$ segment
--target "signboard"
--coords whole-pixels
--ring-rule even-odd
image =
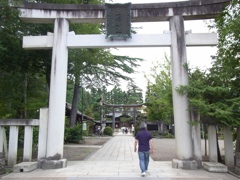
[[[84,121],[82,128],[85,132],[87,128],[87,125]]]
[[[115,39],[122,39],[126,40],[127,38],[131,38],[131,3],[121,4],[107,4],[106,2],[105,6],[106,10],[106,38],[108,38],[112,40]]]

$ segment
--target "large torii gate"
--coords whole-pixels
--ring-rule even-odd
[[[132,35],[132,39],[122,40],[113,40],[105,39],[105,35],[75,35],[74,32],[69,32],[69,23],[103,23],[105,19],[105,9],[104,5],[71,5],[49,4],[27,3],[17,6],[21,13],[20,16],[23,21],[30,23],[54,23],[54,32],[44,36],[27,36],[23,38],[23,48],[30,49],[52,49],[51,89],[50,89],[49,112],[46,130],[46,141],[44,147],[39,147],[43,153],[39,158],[45,158],[52,157],[57,154],[63,155],[64,125],[65,116],[66,82],[68,58],[68,48],[98,48],[121,47],[171,47],[172,71],[172,77],[174,116],[177,160],[173,160],[173,167],[177,168],[196,169],[197,163],[194,159],[195,155],[193,149],[190,120],[188,100],[186,96],[179,94],[175,89],[181,85],[188,85],[188,75],[187,70],[184,65],[187,61],[186,50],[186,46],[213,46],[217,44],[217,35],[213,33],[195,34],[185,32],[184,27],[184,20],[191,20],[215,18],[224,8],[229,2],[229,0],[197,0],[192,1],[165,3],[139,4],[133,4],[131,8],[131,16],[132,22],[146,22],[169,21],[170,27],[170,33],[160,34]]]

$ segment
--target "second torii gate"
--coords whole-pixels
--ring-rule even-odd
[[[188,74],[185,65],[187,63],[186,46],[215,46],[217,43],[217,35],[213,33],[198,34],[186,33],[184,29],[184,20],[191,20],[215,18],[224,8],[228,4],[229,0],[198,0],[192,1],[165,3],[143,4],[133,4],[131,10],[132,22],[170,21],[170,32],[164,34],[132,35],[132,38],[127,40],[113,40],[105,39],[105,35],[76,35],[72,32],[69,32],[69,23],[100,23],[104,22],[105,16],[105,10],[104,5],[72,5],[25,3],[17,8],[21,11],[20,16],[22,20],[32,23],[54,23],[54,32],[50,33],[46,36],[28,36],[23,38],[23,47],[27,49],[52,49],[51,89],[50,89],[49,112],[46,130],[47,141],[43,147],[39,147],[43,153],[39,158],[45,158],[52,157],[59,153],[62,158],[63,152],[64,129],[66,89],[66,84],[68,57],[68,48],[98,48],[121,47],[170,47],[171,49],[173,88],[174,121],[175,125],[176,150],[177,160],[173,160],[173,168],[196,169],[197,163],[194,158],[193,144],[191,134],[191,130],[188,100],[186,96],[179,94],[175,89],[181,85],[188,85]]]
[[[134,124],[135,126],[136,118],[136,108],[139,108],[143,106],[143,104],[111,104],[103,103],[103,105],[109,108],[110,108],[114,109],[112,111],[113,115],[112,120],[112,127],[114,132],[115,128],[115,108],[133,108],[133,112],[132,110],[133,114]]]

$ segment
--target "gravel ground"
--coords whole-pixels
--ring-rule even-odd
[[[162,138],[164,139],[153,139],[155,152],[152,156],[151,154],[152,159],[156,161],[170,161],[175,158],[176,158],[176,152],[175,147],[176,149],[175,140],[176,139],[166,139]],[[208,158],[207,154],[205,156],[205,142],[203,139],[201,142],[201,149],[203,160],[207,160]],[[218,140],[219,144],[221,156],[225,155],[224,154],[224,144],[223,140]],[[207,151],[208,153],[208,141],[207,143]]]
[[[154,137],[153,141],[154,145],[154,152],[155,153],[151,154],[152,159],[156,161],[170,161],[174,158],[176,157],[175,152],[175,139],[155,139]]]
[[[85,159],[90,156],[90,155],[96,151],[105,143],[112,138],[110,137],[86,137],[84,140],[83,144],[66,144],[64,145],[64,149],[63,158],[65,158],[70,161],[80,161]]]
[[[83,144],[66,144],[64,147],[64,152],[63,157],[66,158],[71,161],[76,161],[83,160],[90,156],[90,155],[96,151],[105,143],[112,138],[110,137],[86,137]],[[153,138],[154,146],[154,154],[151,155],[152,159],[156,161],[170,161],[176,157],[175,152],[176,154],[175,145],[175,139],[157,139]],[[203,159],[206,159],[205,154],[205,143],[203,139],[202,142],[202,151]],[[221,139],[219,142],[220,147],[221,155],[224,155],[223,142]]]

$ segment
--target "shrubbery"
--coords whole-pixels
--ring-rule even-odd
[[[108,126],[104,128],[103,134],[105,135],[112,136],[113,135],[113,131],[111,127]]]
[[[174,135],[168,132],[161,133],[157,131],[150,131],[151,134],[153,138],[174,138]]]
[[[77,141],[82,140],[82,126],[80,125],[76,125],[76,126],[68,128],[65,128],[64,141],[67,142],[79,142]]]

